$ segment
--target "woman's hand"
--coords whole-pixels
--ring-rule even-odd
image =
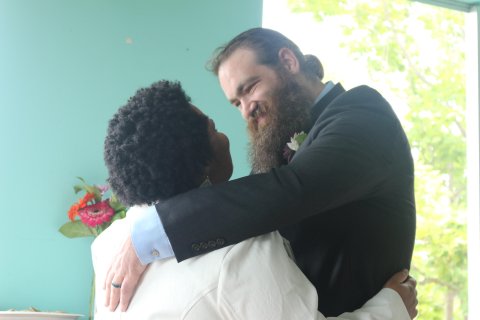
[[[128,236],[121,249],[113,260],[106,277],[104,284],[104,288],[106,292],[105,306],[109,307],[112,312],[119,306],[122,312],[126,311],[137,286],[140,278],[148,265],[142,265],[135,252],[130,236]]]

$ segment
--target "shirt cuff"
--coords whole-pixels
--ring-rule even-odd
[[[410,317],[403,301],[399,294],[395,290],[388,288],[383,288],[378,294],[368,301],[362,308],[370,309],[374,310],[383,305],[387,306],[388,314],[384,314],[384,319],[403,320],[410,320]]]
[[[131,239],[137,255],[142,264],[148,264],[156,260],[169,258],[175,256],[172,247],[156,210],[155,206],[145,206],[137,209],[135,213],[131,215],[133,222],[131,225]]]

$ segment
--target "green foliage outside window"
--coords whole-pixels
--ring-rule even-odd
[[[289,5],[293,12],[311,12],[319,21],[336,16],[345,16],[343,45],[353,59],[366,62],[371,77],[388,82],[391,88],[409,107],[403,122],[412,147],[416,168],[417,233],[411,272],[418,282],[419,319],[467,319],[467,252],[466,229],[466,181],[465,168],[466,164],[465,107],[465,63],[464,14],[406,0],[289,0]],[[425,50],[423,42],[428,42],[429,50]]]

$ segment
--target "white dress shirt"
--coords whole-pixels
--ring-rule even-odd
[[[149,265],[141,280],[127,312],[110,312],[104,306],[105,292],[102,288],[106,273],[114,256],[120,248],[130,231],[131,218],[145,210],[145,207],[132,207],[126,218],[115,222],[92,243],[92,258],[96,276],[95,319],[143,319],[166,319],[205,320],[230,319],[266,320],[325,319],[317,310],[317,295],[315,289],[291,259],[285,249],[283,239],[278,232],[274,232],[246,240],[237,244],[177,263],[175,258],[158,260]],[[383,289],[360,309],[352,313],[345,313],[338,317],[330,317],[326,319],[373,320],[410,320],[409,315],[399,295],[392,289]]]

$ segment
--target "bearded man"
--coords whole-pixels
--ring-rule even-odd
[[[241,113],[248,125],[251,147],[252,175],[211,187],[198,189],[157,204],[158,216],[139,215],[131,235],[113,264],[105,282],[110,295],[109,305],[113,311],[120,302],[120,309],[125,310],[140,276],[148,263],[157,258],[174,256],[180,261],[278,229],[290,243],[298,266],[317,289],[320,312],[329,316],[356,309],[376,293],[390,276],[401,269],[410,269],[415,233],[414,171],[409,144],[400,123],[388,102],[374,89],[364,86],[345,91],[340,84],[322,83],[323,71],[319,61],[310,56],[305,57],[292,41],[274,30],[255,28],[242,33],[217,50],[211,65],[227,98]],[[284,147],[293,135],[302,131],[308,133],[305,140],[288,163],[283,157]]]

